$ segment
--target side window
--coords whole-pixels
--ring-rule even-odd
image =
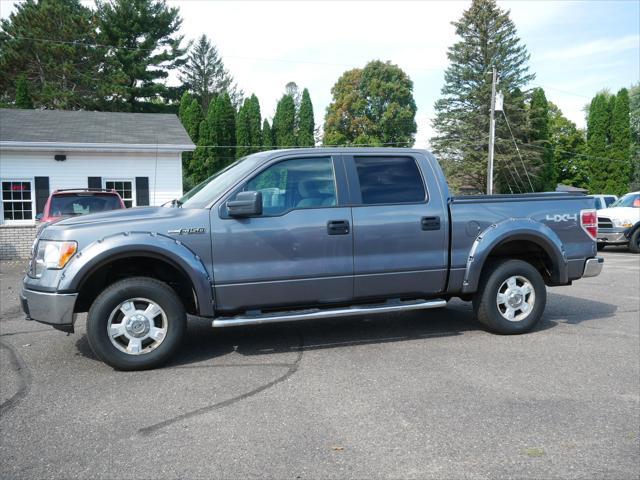
[[[608,207],[617,200],[615,199],[617,198],[610,196],[606,197],[605,198],[606,207]]]
[[[354,157],[360,185],[363,204],[419,203],[424,201],[426,197],[425,189],[421,175],[415,160],[410,157]]]
[[[262,191],[263,207],[263,215],[268,216],[281,214],[286,211],[294,209],[328,207],[336,205],[336,195],[335,180],[332,161],[330,157],[321,157],[317,158],[295,159],[280,162],[269,167],[248,182],[244,187],[244,191]]]

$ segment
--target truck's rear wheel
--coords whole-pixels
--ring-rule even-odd
[[[97,297],[90,309],[87,319],[87,335],[92,350],[102,361],[119,370],[142,370],[156,367],[165,362],[179,346],[186,328],[186,316],[184,307],[173,289],[164,283],[151,278],[135,277],[122,280],[111,285]]]
[[[507,334],[517,334],[526,332],[533,328],[542,316],[546,302],[546,289],[544,281],[538,270],[528,263],[520,260],[506,260],[494,263],[488,266],[481,279],[481,284],[473,299],[474,312],[478,321],[496,333]]]

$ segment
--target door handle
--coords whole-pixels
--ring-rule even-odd
[[[440,228],[440,217],[438,216],[429,216],[427,217],[422,217],[421,222],[421,226],[422,230],[428,231],[429,230],[439,230]]]
[[[346,220],[331,220],[333,221],[328,221],[327,226],[327,233],[330,235],[342,235],[349,234],[350,229],[349,226],[349,222]]]

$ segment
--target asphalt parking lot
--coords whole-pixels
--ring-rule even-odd
[[[620,249],[607,249],[603,275],[578,281],[573,286],[550,289],[546,312],[540,326],[530,334],[506,337],[489,334],[472,321],[470,305],[456,300],[442,310],[213,331],[207,323],[189,325],[188,341],[172,364],[156,371],[120,373],[95,360],[85,337],[84,317],[70,337],[43,325],[24,321],[17,300],[23,265],[0,263],[0,478],[332,478],[639,478],[640,466],[640,258]]]

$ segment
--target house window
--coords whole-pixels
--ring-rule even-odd
[[[124,202],[126,208],[130,208],[134,206],[133,185],[133,181],[129,180],[105,180],[105,188],[110,190],[114,190],[120,195]]]
[[[2,191],[2,201],[3,221],[9,223],[29,223],[33,222],[34,216],[33,193],[33,186],[31,180],[4,179],[1,181]]]

